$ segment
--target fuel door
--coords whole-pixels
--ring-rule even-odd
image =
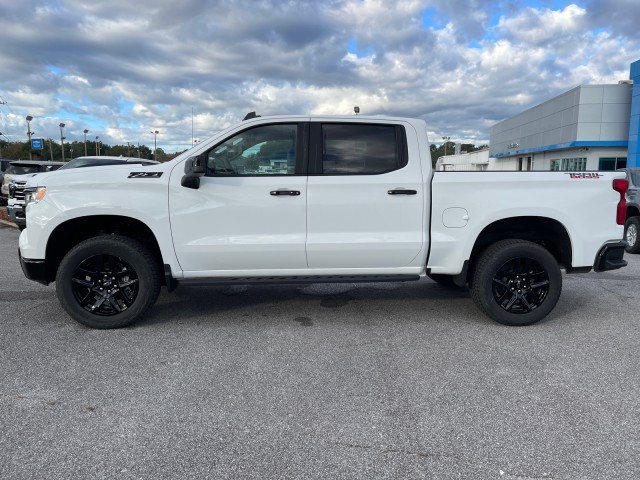
[[[467,210],[463,208],[459,207],[452,207],[444,210],[442,217],[442,222],[445,227],[450,228],[462,228],[466,226],[469,220],[469,216]]]

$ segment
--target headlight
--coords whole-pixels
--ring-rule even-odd
[[[46,187],[42,186],[37,187],[33,187],[24,189],[25,201],[25,205],[28,205],[32,203],[36,203],[42,200],[46,194]]]

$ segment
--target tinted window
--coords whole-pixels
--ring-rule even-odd
[[[322,174],[344,174],[348,175],[361,174],[376,174],[395,170],[401,166],[401,151],[395,126],[356,124],[322,124]]]
[[[281,125],[265,125],[246,130],[231,137],[208,152],[207,175],[213,176],[272,175],[295,175],[296,164],[297,124],[283,124]]]

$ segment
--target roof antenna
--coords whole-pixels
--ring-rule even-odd
[[[243,119],[243,121],[255,118],[260,117],[260,115],[257,115],[255,111],[253,111],[248,113],[247,113]]]

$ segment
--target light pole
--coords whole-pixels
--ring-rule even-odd
[[[154,160],[157,160],[157,134],[160,132],[157,130],[149,132],[152,133],[154,136]]]
[[[96,135],[95,140],[96,156],[99,156],[99,152],[98,145],[99,136],[97,136]]]
[[[65,126],[64,122],[59,124],[60,130],[61,145],[62,155],[62,162],[66,161],[65,160],[64,149],[64,141],[65,137],[63,135],[63,129]]]
[[[444,156],[446,156],[447,152],[447,143],[450,139],[450,137],[448,136],[443,136],[442,138],[444,142]]]
[[[83,131],[84,135],[84,144],[85,156],[88,156],[87,151],[87,134],[89,131],[88,129],[84,129]]]
[[[28,140],[29,156],[30,160],[32,160],[31,141],[31,136],[30,123],[33,119],[33,117],[29,115],[26,116],[27,128]]]

